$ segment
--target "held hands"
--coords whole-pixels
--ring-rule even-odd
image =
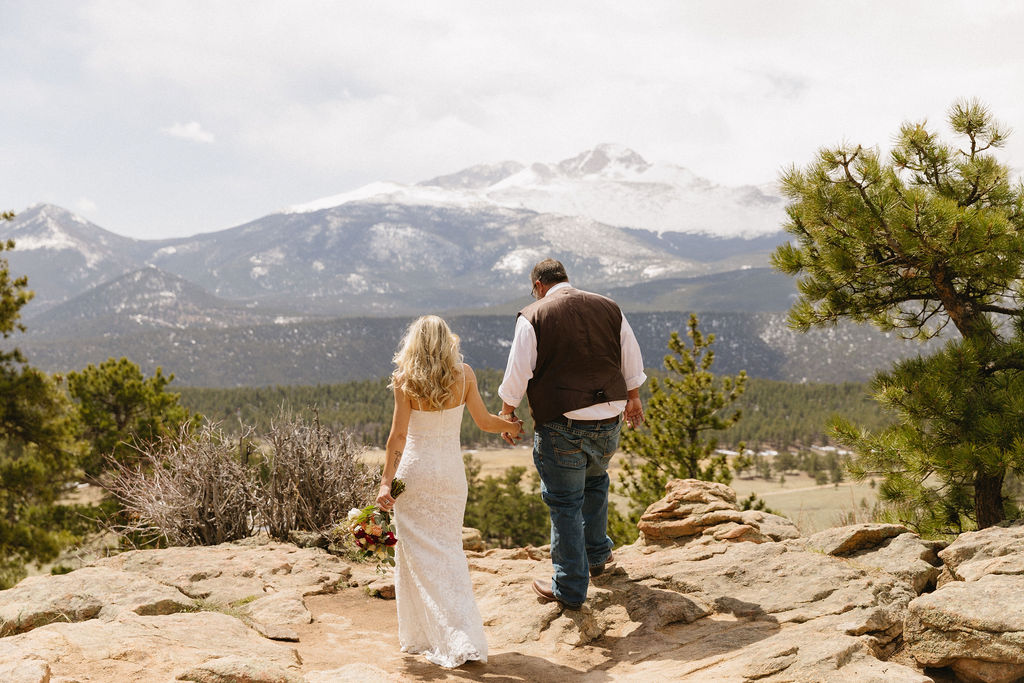
[[[501,437],[510,445],[515,445],[522,437],[522,431],[523,421],[517,417],[512,413],[498,413],[499,417],[509,423],[509,429],[501,433]]]

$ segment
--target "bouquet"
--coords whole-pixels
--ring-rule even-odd
[[[397,540],[390,513],[381,509],[374,503],[362,509],[353,508],[348,515],[348,525],[352,543],[361,557],[365,559],[375,559],[377,563],[377,571],[383,574],[387,568],[395,565],[394,557]],[[396,500],[406,486],[400,479],[393,479],[391,486],[391,494]]]

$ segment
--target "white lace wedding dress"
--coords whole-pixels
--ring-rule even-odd
[[[395,519],[397,538],[395,580],[400,642],[403,652],[420,653],[433,663],[453,669],[469,660],[487,661],[487,644],[480,614],[474,599],[467,561],[462,548],[462,528],[467,492],[467,486],[460,444],[460,431],[464,405],[444,410],[411,412],[406,444],[396,476],[405,482],[406,488],[395,504]]]

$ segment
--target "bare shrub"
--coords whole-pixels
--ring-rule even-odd
[[[346,431],[336,434],[320,423],[318,414],[311,423],[282,409],[265,437],[264,474],[258,497],[259,515],[270,537],[286,541],[291,530],[312,531],[326,537],[329,530],[344,519],[351,508],[365,506],[372,500],[378,479],[376,473],[358,460],[361,450]]]
[[[187,423],[179,432],[139,451],[141,457],[135,465],[123,465],[111,459],[112,473],[105,486],[121,504],[126,522],[116,530],[124,536],[163,539],[170,545],[213,545],[250,536],[253,532],[256,497],[256,481],[253,472],[240,461],[239,449],[250,432],[237,442],[225,436],[218,424],[206,424],[195,433]]]

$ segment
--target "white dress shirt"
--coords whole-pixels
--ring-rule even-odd
[[[525,316],[519,315],[517,321],[504,378],[498,389],[498,394],[506,404],[517,407],[526,393],[527,387],[536,367],[537,355],[537,341],[534,327]],[[639,346],[632,329],[623,314],[620,331],[621,367],[627,390],[637,389],[647,379]],[[627,401],[621,400],[596,404],[564,413],[566,418],[582,420],[596,420],[614,417],[623,412]],[[558,283],[550,288],[547,294],[569,286],[569,283]]]

